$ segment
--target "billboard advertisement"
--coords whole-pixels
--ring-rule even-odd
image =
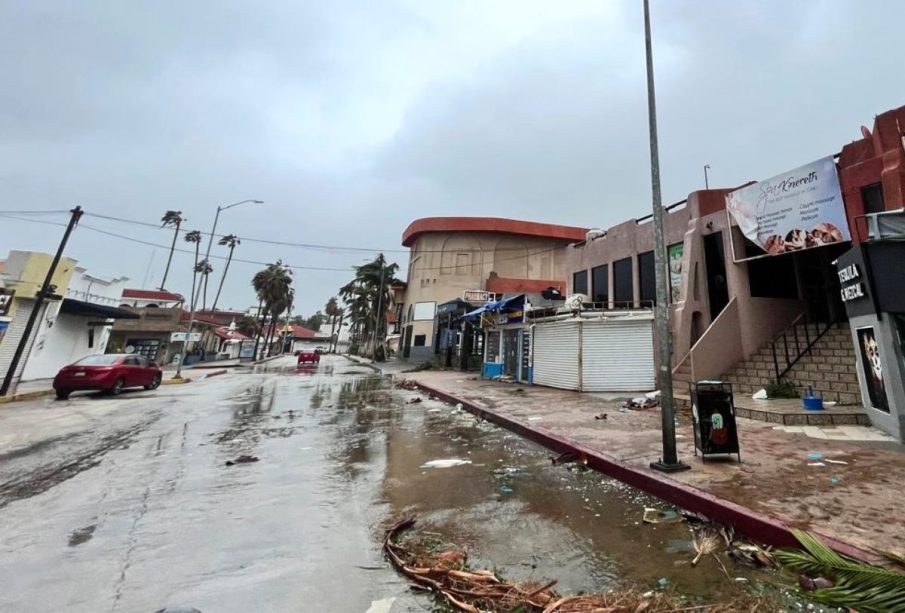
[[[860,357],[866,385],[871,406],[885,412],[890,412],[885,383],[885,370],[880,356],[879,347],[873,327],[864,327],[857,330]]]
[[[834,159],[830,156],[777,176],[729,193],[726,197],[727,210],[744,235],[768,254],[777,255],[849,240],[851,239]]]
[[[678,243],[668,247],[668,256],[670,280],[670,302],[673,303],[679,302],[680,297],[682,270],[682,265],[684,250],[684,243]]]

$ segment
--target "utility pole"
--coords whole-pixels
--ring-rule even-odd
[[[377,340],[379,334],[380,322],[380,314],[384,289],[385,267],[386,259],[381,253],[381,273],[377,309],[375,316],[375,327],[372,351],[372,361],[376,360]]]
[[[703,168],[704,172],[705,184],[705,189],[709,189],[709,185],[708,170],[710,169],[710,165],[709,164],[705,164]]]
[[[23,335],[18,344],[0,389],[0,396],[6,396],[8,392],[22,356],[29,342],[31,334],[44,302],[51,292],[52,280],[69,238],[73,230],[83,213],[81,206],[76,206],[71,212],[71,217],[65,231],[61,242],[47,272],[41,288],[36,296],[34,305],[26,324]]]
[[[668,322],[668,294],[667,261],[664,239],[656,112],[652,49],[649,7],[649,0],[643,0],[646,56],[649,127],[651,168],[656,290],[655,318],[658,343],[660,404],[661,410],[663,454],[659,462],[651,463],[651,468],[665,472],[674,472],[691,468],[678,460],[676,447],[673,388],[671,366],[671,340]]]

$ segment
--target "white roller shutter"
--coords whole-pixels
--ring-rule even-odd
[[[579,368],[579,326],[577,321],[539,323],[534,328],[533,383],[563,389],[578,390],[580,385]]]
[[[645,391],[655,389],[655,377],[652,321],[647,318],[617,320],[585,320],[582,325],[582,387],[584,391]]]

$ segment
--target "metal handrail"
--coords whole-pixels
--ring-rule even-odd
[[[774,365],[775,380],[777,384],[805,355],[810,355],[813,347],[824,335],[838,323],[835,319],[827,322],[819,322],[808,317],[807,313],[802,313],[794,319],[786,329],[771,342],[771,349]],[[781,355],[778,355],[777,345],[782,342]],[[801,328],[804,338],[803,345],[799,332]],[[794,345],[790,348],[790,341],[794,341]],[[786,359],[781,363],[782,357]]]

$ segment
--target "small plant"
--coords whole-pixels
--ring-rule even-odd
[[[772,382],[766,385],[765,388],[768,398],[799,398],[800,396],[799,392],[795,383],[788,379],[781,379],[777,382]]]

